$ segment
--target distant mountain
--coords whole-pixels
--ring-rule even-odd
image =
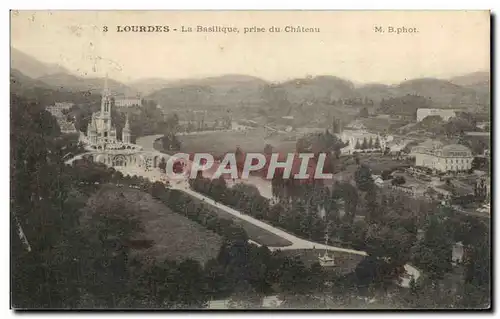
[[[221,88],[228,87],[230,88],[245,84],[245,83],[258,82],[265,84],[266,82],[256,77],[248,76],[244,75],[231,74],[219,76],[203,78],[201,79],[182,79],[172,80],[160,78],[150,78],[133,81],[128,83],[128,85],[144,95],[148,95],[156,91],[167,88],[171,88],[187,86],[209,86]]]
[[[29,101],[39,103],[44,106],[52,105],[56,102],[71,102],[79,104],[97,104],[100,98],[98,95],[92,95],[85,91],[75,92],[63,89],[53,87],[42,81],[30,77],[15,69],[10,69],[10,91],[11,95],[16,95],[21,96]]]
[[[300,114],[305,114],[307,107],[314,105],[330,105],[335,109],[334,102],[340,99],[373,100],[376,106],[383,100],[394,98],[391,102],[399,104],[417,100],[403,97],[410,95],[420,96],[429,102],[423,103],[429,107],[444,108],[458,108],[470,110],[474,110],[487,108],[489,104],[489,88],[484,91],[485,83],[485,74],[476,74],[453,79],[456,81],[468,81],[469,86],[456,85],[453,81],[431,78],[422,78],[405,81],[397,85],[387,85],[375,83],[356,86],[353,82],[334,76],[320,76],[294,79],[279,83],[269,83],[259,78],[241,75],[227,75],[202,79],[190,79],[175,81],[171,81],[155,79],[145,80],[141,84],[149,82],[153,86],[167,86],[162,89],[152,92],[148,97],[169,108],[183,108],[187,106],[201,109],[214,107],[233,108],[237,106],[262,107],[267,108],[267,116],[279,116],[296,114],[298,109]],[[418,105],[395,105],[395,107],[385,107],[388,111],[393,110],[404,113],[413,114],[415,108],[423,106],[419,99]],[[473,86],[480,86],[476,90]]]
[[[262,103],[262,90],[267,85],[266,81],[255,77],[242,75],[224,75],[217,77],[212,77],[201,79],[188,79],[169,82],[166,87],[149,94],[146,98],[155,100],[161,105],[171,108],[184,108],[188,106],[194,108],[211,108],[215,107],[230,108],[237,106],[253,106]]]
[[[47,84],[41,81],[37,80],[25,75],[20,71],[16,69],[11,69],[10,74],[10,79],[11,91],[16,92],[21,92],[25,90],[29,90],[37,87],[47,89],[52,88]]]
[[[318,76],[316,77],[300,78],[287,81],[283,83],[276,85],[275,88],[285,90],[289,101],[294,104],[309,104],[317,102],[324,103],[329,103],[340,98],[351,98],[356,96],[354,84],[350,81],[334,76]]]
[[[484,99],[490,100],[490,72],[475,72],[471,73],[461,76],[455,77],[449,80],[453,83],[473,90],[477,92]]]
[[[104,86],[105,78],[85,78],[65,73],[58,73],[44,76],[37,78],[53,87],[66,90],[75,91],[86,91],[95,94],[101,94]],[[124,84],[112,79],[108,79],[108,87],[113,94],[120,96],[133,96],[137,95],[137,91]]]
[[[489,104],[489,95],[485,95],[484,92],[479,92],[471,88],[460,86],[449,81],[431,78],[423,78],[402,82],[398,87],[398,92],[400,95],[411,94],[415,94],[429,98],[430,98],[434,107],[449,108],[473,108],[479,105],[485,105]]]
[[[127,83],[128,86],[136,90],[143,95],[148,95],[156,91],[160,90],[164,88],[171,87],[176,81],[159,78],[147,78],[143,79],[137,80]]]
[[[479,71],[451,78],[450,82],[460,86],[469,87],[481,85],[485,85],[489,86],[490,82],[490,73],[486,71]]]
[[[373,83],[361,85],[356,88],[355,90],[357,97],[366,97],[378,103],[383,99],[386,99],[390,97],[394,97],[399,94],[397,86],[392,86],[383,84]]]
[[[69,74],[70,72],[62,66],[56,64],[52,64],[44,63],[29,55],[21,51],[11,47],[11,68],[18,70],[23,73],[23,74],[32,78],[37,78],[48,75],[58,73],[65,73]]]
[[[484,111],[490,107],[490,72],[475,72],[446,80],[433,78],[412,79],[396,85],[388,85],[375,83],[360,85],[356,85],[351,81],[334,76],[319,76],[293,79],[279,83],[270,83],[257,77],[237,74],[232,74],[196,79],[186,79],[174,80],[155,78],[137,80],[126,84],[111,79],[107,80],[109,88],[116,96],[135,96],[139,93],[146,98],[156,100],[159,104],[171,109],[184,108],[197,109],[248,107],[258,107],[266,109],[262,114],[270,116],[297,115],[302,116],[307,113],[310,106],[319,105],[335,110],[335,102],[341,99],[360,101],[367,99],[374,101],[374,105],[378,106],[382,100],[393,99],[390,103],[403,104],[414,100],[405,97],[409,95],[421,96],[429,101],[430,107],[445,108],[459,108],[471,110],[479,109]],[[104,79],[78,77],[59,65],[44,63],[14,48],[11,48],[11,84],[15,90],[21,89],[19,81],[28,87],[43,88],[45,84],[58,91],[89,92],[95,95],[102,93]],[[406,113],[411,114],[418,105],[386,105],[387,111],[408,109]]]

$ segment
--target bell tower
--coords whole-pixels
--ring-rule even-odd
[[[111,130],[112,126],[111,119],[111,94],[108,87],[108,77],[107,73],[104,82],[104,87],[102,92],[101,105],[100,119],[101,125],[101,137],[107,140],[111,138]]]
[[[130,143],[130,131],[129,120],[129,116],[127,112],[126,118],[126,122],[124,127],[122,131],[122,142],[125,143]]]

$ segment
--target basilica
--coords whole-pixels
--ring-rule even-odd
[[[115,168],[132,168],[153,169],[158,167],[160,158],[165,156],[160,153],[143,151],[142,147],[131,142],[131,133],[129,119],[127,114],[126,122],[121,135],[121,139],[118,138],[116,128],[112,122],[111,110],[114,106],[112,95],[107,86],[107,81],[106,79],[102,95],[100,111],[93,113],[88,125],[86,134],[81,131],[79,140],[83,145],[87,152],[79,157],[89,160],[102,163]]]
[[[99,150],[141,150],[140,146],[130,143],[130,128],[128,114],[125,125],[122,131],[122,135],[121,140],[118,139],[115,126],[113,126],[111,115],[111,109],[113,106],[113,100],[110,92],[107,86],[107,82],[106,80],[102,95],[101,104],[101,110],[92,114],[92,118],[87,127],[87,134],[81,133],[80,140],[88,151]]]

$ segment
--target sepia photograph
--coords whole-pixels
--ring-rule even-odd
[[[14,310],[269,310],[492,310],[491,176],[491,141],[492,121],[490,11],[120,11],[10,10],[10,308]]]

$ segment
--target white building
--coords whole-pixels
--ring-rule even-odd
[[[74,104],[70,102],[57,102],[53,105],[49,106],[45,109],[48,109],[46,110],[52,113],[62,112],[64,110],[69,110]]]
[[[456,110],[450,109],[445,109],[423,108],[419,108],[417,111],[417,122],[421,121],[428,116],[440,116],[444,121],[448,121],[452,118],[456,116]]]
[[[65,102],[60,103],[56,103],[53,105],[46,107],[46,110],[50,112],[56,119],[60,128],[62,134],[66,134],[77,133],[77,130],[72,122],[68,121],[67,116],[63,112],[63,110],[69,110],[73,105],[73,103]]]
[[[70,134],[77,133],[77,131],[73,123],[65,121],[63,122],[58,120],[58,123],[60,127],[61,133],[66,134]]]
[[[135,97],[131,98],[125,98],[115,99],[115,106],[120,107],[124,107],[141,106],[142,104],[142,100],[138,97]]]
[[[458,242],[454,244],[452,248],[452,263],[453,265],[457,265],[461,264],[464,260],[464,245],[461,243],[463,242]]]
[[[429,140],[414,147],[411,152],[416,161],[415,164],[417,166],[426,167],[440,172],[455,171],[465,171],[471,169],[473,157],[471,150],[465,146],[457,144],[444,145],[444,144],[438,141]]]
[[[380,175],[372,175],[372,178],[376,186],[381,187],[385,186],[384,185],[384,181]]]
[[[489,122],[479,122],[476,124],[476,128],[477,127],[481,129],[487,129],[485,128],[490,127],[491,123]]]

